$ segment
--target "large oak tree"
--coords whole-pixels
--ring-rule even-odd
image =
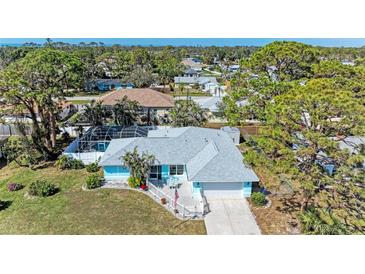
[[[31,119],[32,130],[31,139],[36,149],[43,155],[45,159],[54,159],[57,155],[55,150],[56,146],[57,122],[62,102],[66,94],[71,94],[70,90],[80,87],[80,75],[82,75],[82,66],[80,60],[72,54],[48,47],[32,51],[22,58],[6,67],[6,69],[0,72],[0,95],[11,108],[14,113],[21,113],[25,114]]]

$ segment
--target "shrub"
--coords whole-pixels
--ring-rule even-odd
[[[81,160],[73,159],[65,155],[63,155],[59,157],[55,163],[56,166],[62,170],[69,169],[80,169],[84,168],[84,165],[82,161]]]
[[[70,134],[69,133],[65,131],[66,132],[63,132],[61,136],[62,136],[62,139],[66,142],[70,140]]]
[[[345,235],[352,233],[347,228],[345,224],[341,223],[339,219],[332,215],[331,213],[324,209],[309,208],[304,212],[298,213],[298,217],[301,223],[302,231],[303,229],[304,234],[323,235]]]
[[[252,203],[256,206],[264,206],[266,203],[266,199],[264,194],[260,192],[254,192],[253,194],[252,192],[251,199]]]
[[[132,188],[137,188],[141,186],[142,179],[141,181],[141,179],[136,177],[130,176],[128,179],[128,185]]]
[[[31,168],[38,164],[42,161],[42,155],[34,149],[32,141],[27,137],[11,136],[4,145],[3,150],[4,154],[9,162],[14,161],[20,166],[27,166]]]
[[[99,171],[100,167],[98,166],[98,162],[93,162],[95,163],[92,163],[86,166],[86,170],[90,173],[94,173]]]
[[[57,193],[58,189],[57,186],[44,180],[38,180],[36,181],[31,183],[29,187],[29,194],[33,196],[45,197],[53,195],[53,194]]]
[[[103,180],[102,176],[96,173],[89,175],[86,179],[86,187],[89,189],[94,189],[100,187],[101,187]]]
[[[13,191],[17,191],[23,188],[23,185],[22,184],[14,183],[10,183],[7,185],[8,191],[13,192]]]

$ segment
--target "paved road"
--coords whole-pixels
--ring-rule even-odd
[[[209,206],[211,212],[206,215],[204,220],[208,235],[257,235],[261,234],[260,230],[250,209],[247,200],[243,198],[241,199],[226,199],[208,200]]]
[[[96,95],[94,96],[78,96],[70,97],[66,97],[66,100],[70,101],[71,100],[84,101],[82,100],[87,101],[96,100],[100,97]]]

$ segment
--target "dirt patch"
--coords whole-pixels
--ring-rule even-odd
[[[254,207],[249,199],[250,207],[252,211],[261,230],[262,234],[279,235],[292,235],[301,234],[299,226],[299,222],[297,219],[297,210],[295,206],[291,207],[291,204],[288,204],[288,197],[284,197],[276,195],[267,195],[271,202],[271,206],[267,208],[263,207]]]

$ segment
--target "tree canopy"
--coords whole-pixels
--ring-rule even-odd
[[[72,54],[48,47],[35,50],[30,52],[24,57],[6,67],[4,70],[0,71],[0,95],[10,107],[14,113],[27,113],[32,122],[32,136],[33,144],[40,153],[46,158],[51,158],[55,157],[56,138],[58,117],[65,95],[71,95],[72,91],[80,87],[82,69],[82,65],[79,58]]]
[[[205,109],[201,108],[198,104],[191,100],[177,100],[174,107],[170,112],[170,117],[172,126],[179,127],[194,126],[198,126],[196,127],[203,126],[207,122],[209,114]]]
[[[340,149],[340,142],[350,136],[365,136],[364,77],[364,69],[363,65],[353,66],[344,64],[338,60],[328,60],[319,55],[317,48],[293,42],[275,42],[257,51],[242,64],[246,69],[232,80],[232,87],[222,106],[229,123],[233,125],[243,124],[253,119],[261,123],[260,135],[249,138],[245,150],[245,159],[255,166],[264,167],[277,175],[283,185],[288,185],[298,197],[301,211],[299,217],[307,233],[365,233],[365,225],[363,221],[365,212],[364,194],[365,170],[357,168],[364,163],[365,153],[352,154],[346,150]]]

